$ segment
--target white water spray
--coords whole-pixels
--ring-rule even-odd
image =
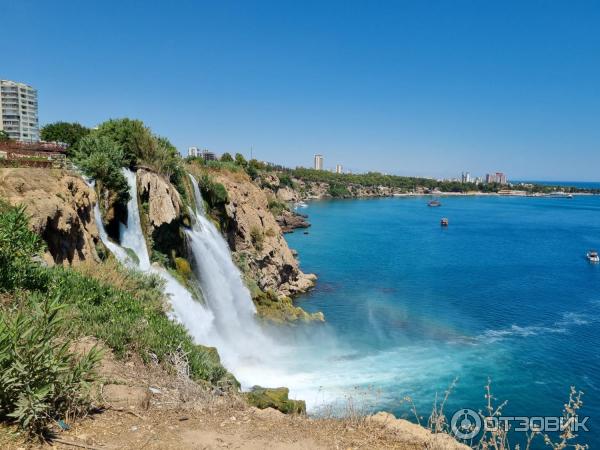
[[[128,224],[120,228],[121,244],[135,253],[138,261],[133,261],[126,250],[109,239],[102,223],[99,206],[95,206],[94,212],[101,239],[110,251],[123,263],[147,273],[158,274],[165,282],[165,293],[169,296],[173,318],[183,324],[197,343],[216,347],[226,368],[232,372],[246,389],[256,384],[270,387],[285,386],[290,387],[290,398],[303,398],[310,409],[344,396],[353,386],[382,381],[381,367],[389,364],[391,355],[375,355],[359,360],[338,359],[346,352],[336,347],[335,339],[320,328],[311,329],[311,337],[302,336],[298,342],[288,345],[280,343],[282,335],[274,338],[266,332],[256,320],[254,305],[239,270],[232,260],[228,245],[215,226],[204,215],[203,201],[196,180],[190,176],[194,189],[196,208],[195,221],[191,230],[186,230],[194,268],[205,301],[204,305],[194,299],[190,292],[163,268],[151,264],[140,221],[135,172],[123,169],[129,185]],[[288,329],[284,337],[289,338],[294,334]],[[383,378],[394,377],[389,371]]]

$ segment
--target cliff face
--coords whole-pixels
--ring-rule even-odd
[[[164,224],[169,224],[179,218],[181,210],[181,199],[179,194],[172,184],[156,173],[143,169],[137,170],[138,190],[138,194],[143,203],[148,205],[148,213],[149,223],[152,232]]]
[[[248,269],[262,290],[272,290],[281,295],[289,296],[305,291],[314,285],[315,276],[303,273],[299,268],[298,263],[283,236],[279,225],[269,209],[267,196],[264,191],[243,174],[218,172],[214,180],[224,185],[228,193],[230,202],[225,206],[228,222],[227,237],[231,248],[241,265],[247,265]]]
[[[80,177],[61,170],[52,170],[28,168],[0,169],[0,197],[13,205],[22,204],[26,206],[27,212],[31,217],[30,223],[34,231],[40,235],[47,243],[48,251],[44,257],[49,264],[75,264],[87,260],[99,260],[96,249],[99,239],[97,228],[94,220],[93,207],[96,201],[96,195]]]

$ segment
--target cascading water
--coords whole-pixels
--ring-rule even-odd
[[[120,261],[130,267],[135,267],[144,272],[159,275],[165,282],[165,291],[172,307],[172,317],[184,325],[197,343],[216,347],[226,368],[231,371],[245,388],[258,384],[265,386],[289,386],[291,398],[305,398],[310,409],[341,397],[353,386],[373,382],[379,375],[373,361],[339,360],[348,352],[336,347],[335,338],[326,334],[323,328],[310,330],[311,336],[302,335],[300,339],[288,345],[282,344],[285,339],[293,340],[294,333],[291,329],[274,337],[265,331],[255,318],[255,307],[237,266],[233,263],[227,243],[213,224],[204,215],[203,201],[196,180],[191,176],[195,196],[196,210],[194,226],[186,231],[194,268],[205,303],[198,302],[190,292],[163,268],[151,264],[140,221],[136,174],[124,168],[124,174],[129,185],[128,224],[120,226],[120,234],[122,247],[109,240],[103,226],[98,205],[94,211],[101,239]],[[137,262],[131,257],[134,252]],[[389,356],[383,355],[387,361]]]
[[[128,183],[130,198],[127,204],[127,209],[128,215],[127,224],[120,223],[119,232],[121,246],[131,250],[135,254],[139,261],[139,267],[142,271],[146,271],[150,269],[150,259],[145,240],[142,231],[139,212],[136,173],[128,169],[123,168],[122,171]]]

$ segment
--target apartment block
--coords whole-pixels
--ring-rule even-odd
[[[27,84],[6,80],[0,80],[0,130],[4,130],[10,138],[16,141],[27,142],[39,142],[38,102],[37,90]]]

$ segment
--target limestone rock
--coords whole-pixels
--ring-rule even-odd
[[[419,446],[419,448],[436,448],[452,450],[467,450],[471,447],[458,442],[450,435],[443,433],[433,433],[428,429],[403,419],[396,419],[394,415],[386,412],[380,412],[367,418],[369,422],[379,424],[383,426],[388,430],[395,433],[399,441]]]
[[[290,296],[307,290],[314,285],[315,276],[304,274],[299,268],[298,263],[288,246],[284,238],[279,225],[268,207],[268,200],[264,191],[246,177],[235,174],[221,172],[215,175],[215,180],[225,186],[229,196],[229,202],[225,208],[229,226],[226,231],[229,245],[238,261],[243,260],[247,265],[253,279],[257,280],[259,287],[263,290],[272,290],[281,295]]]
[[[297,213],[290,211],[283,211],[276,219],[281,228],[284,233],[288,233],[298,228],[306,228],[310,227],[310,223],[306,219],[306,217]]]
[[[123,385],[121,384],[108,384],[103,386],[102,393],[103,400],[111,406],[115,408],[135,408],[148,409],[151,397],[151,393],[148,388],[144,387]]]
[[[290,400],[288,397],[289,393],[289,389],[285,387],[273,388],[264,388],[260,386],[254,386],[251,391],[245,394],[247,400],[249,404],[260,409],[273,408],[286,414],[306,414],[306,405],[304,400]]]
[[[164,224],[169,224],[179,218],[181,209],[181,199],[179,194],[172,184],[161,176],[155,173],[145,169],[139,169],[137,173],[138,185],[138,192],[142,202],[148,204],[148,215],[151,227],[157,228]]]
[[[0,197],[14,205],[24,204],[30,217],[31,228],[46,241],[48,249],[45,259],[51,264],[75,264],[87,260],[99,260],[96,248],[99,238],[93,212],[96,199],[95,192],[78,176],[63,170],[28,168],[0,168]]]

